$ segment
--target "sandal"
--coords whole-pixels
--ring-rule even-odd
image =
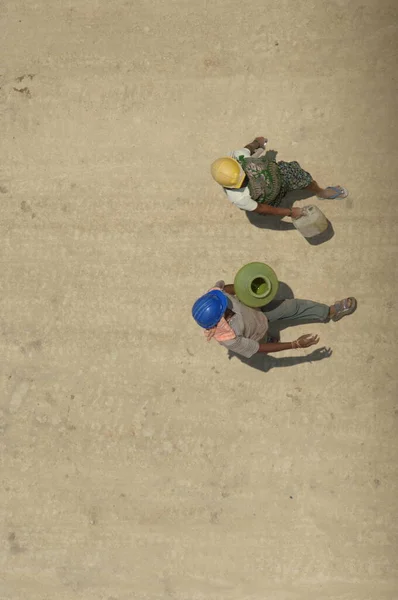
[[[322,196],[317,196],[317,197],[325,200],[336,199],[343,199],[347,197],[348,193],[347,189],[341,186],[329,186],[325,189],[330,190],[334,190],[335,194],[327,198],[321,197]]]
[[[333,306],[335,309],[335,314],[330,318],[334,321],[338,321],[345,316],[352,314],[356,310],[357,306],[357,301],[354,297],[350,297],[344,299],[340,301],[336,301]]]

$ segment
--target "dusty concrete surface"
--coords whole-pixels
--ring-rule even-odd
[[[159,600],[392,600],[398,598],[396,323],[397,198],[396,42],[397,6],[395,1],[232,2],[55,0],[15,0],[3,3],[2,140],[0,224],[1,270],[1,598],[9,600]],[[190,317],[191,302],[220,276],[231,281],[238,267],[251,260],[267,260],[297,295],[328,302],[355,293],[361,306],[355,316],[334,325],[298,328],[298,332],[317,331],[332,357],[318,361],[289,365],[290,352],[264,360],[258,370],[228,357],[217,344],[206,345]],[[294,231],[266,231],[250,226],[244,215],[229,205],[208,175],[210,160],[263,133],[282,158],[299,160],[322,184],[345,184],[351,192],[349,201],[323,204],[337,234],[328,243],[313,249]],[[283,333],[286,340],[296,336],[297,331]]]

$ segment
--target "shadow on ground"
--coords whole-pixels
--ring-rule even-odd
[[[235,357],[239,359],[242,362],[253,368],[266,373],[273,368],[282,367],[289,367],[308,362],[310,363],[329,358],[332,354],[332,350],[329,348],[324,347],[317,349],[305,356],[300,356],[277,358],[273,356],[261,354],[257,354],[249,359],[237,355],[230,351],[228,353],[228,357],[230,360]]]
[[[326,230],[320,234],[316,236],[314,236],[310,238],[304,238],[310,245],[314,245],[314,246],[322,244],[330,240],[334,235],[334,230],[332,225],[330,221],[328,219],[328,226]]]

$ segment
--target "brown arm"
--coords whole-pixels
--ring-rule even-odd
[[[296,340],[292,342],[280,343],[282,342],[270,343],[260,343],[258,353],[270,353],[293,349],[302,349],[307,348],[318,343],[319,341],[319,336],[312,334],[306,334],[301,336]]]
[[[225,284],[223,291],[229,294],[234,295],[235,295],[234,284]]]
[[[292,215],[292,211],[291,209],[279,208],[267,205],[268,204],[260,204],[258,203],[256,208],[253,212],[263,215],[275,215],[284,217],[287,216],[291,217]]]
[[[296,347],[293,342],[286,342],[284,343],[278,342],[274,343],[264,343],[259,345],[259,348],[258,353],[272,353],[287,350],[293,349]]]
[[[252,142],[244,146],[246,148],[249,150],[251,155],[257,150],[263,146],[260,143],[257,139],[254,139]]]

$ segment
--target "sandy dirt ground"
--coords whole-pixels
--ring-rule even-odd
[[[397,3],[393,0],[228,1],[142,0],[8,0],[2,4],[0,227],[1,501],[0,597],[5,600],[392,600],[398,599],[397,296]],[[311,330],[321,335],[321,351],[287,352],[245,364],[214,343],[208,345],[189,314],[193,301],[220,277],[230,283],[241,265],[254,260],[269,262],[297,296],[329,303],[351,294],[359,299],[357,314],[336,324],[304,326],[282,333],[285,341]],[[350,199],[319,204],[333,223],[334,237],[323,245],[312,247],[296,231],[259,229],[225,199],[209,173],[209,162],[258,135],[266,135],[282,160],[298,160],[322,185],[346,184]]]

